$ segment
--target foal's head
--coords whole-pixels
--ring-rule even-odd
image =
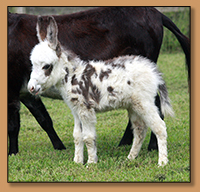
[[[32,63],[32,71],[30,79],[28,85],[28,89],[32,94],[36,94],[41,93],[46,89],[56,84],[58,79],[60,75],[59,70],[59,66],[61,54],[61,49],[60,44],[57,37],[58,32],[58,28],[56,22],[52,16],[48,17],[48,22],[46,38],[42,38],[44,37],[42,31],[44,27],[44,22],[43,18],[39,16],[36,29],[39,42],[33,49],[31,54],[30,59]]]

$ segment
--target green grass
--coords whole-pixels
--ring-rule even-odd
[[[175,118],[166,117],[165,120],[168,130],[168,152],[169,164],[164,167],[158,167],[158,151],[147,152],[147,150],[150,134],[149,130],[138,157],[133,161],[126,161],[131,146],[117,147],[126,127],[128,120],[126,110],[119,110],[97,114],[97,135],[98,159],[98,163],[89,166],[77,164],[73,162],[74,151],[73,136],[73,118],[70,111],[64,102],[60,100],[54,100],[46,98],[42,98],[54,122],[54,128],[67,148],[66,150],[60,151],[54,150],[52,145],[46,134],[40,127],[28,110],[22,104],[21,109],[21,128],[19,136],[19,148],[20,152],[15,156],[8,157],[8,182],[112,182],[168,182],[190,182],[190,134],[189,97],[187,81],[187,74],[185,68],[185,59],[183,54],[178,53],[174,54],[164,54],[160,55],[158,64],[160,69],[164,74],[170,97],[176,115]],[[84,154],[87,161],[87,153],[85,148]]]

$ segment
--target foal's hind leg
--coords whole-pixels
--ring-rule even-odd
[[[151,120],[149,121],[149,120],[151,117],[147,120],[148,121],[150,122],[145,122],[150,125],[149,126],[156,136],[158,141],[159,160],[158,161],[159,166],[166,165],[168,163],[167,152],[167,134],[165,122],[162,120],[158,114],[153,114],[154,117],[152,117],[156,121]]]
[[[139,114],[143,120],[145,122],[146,126],[150,127],[152,131],[153,131],[157,138],[158,142],[159,159],[158,162],[159,166],[166,165],[168,161],[167,154],[167,134],[165,122],[161,119],[158,113],[158,111],[156,107],[153,103],[146,103],[146,106],[143,106],[142,102],[141,105],[141,109],[144,109],[137,112],[141,113]]]
[[[141,148],[143,142],[146,135],[147,128],[144,123],[142,119],[134,112],[133,111],[129,111],[129,117],[132,124],[133,131],[134,137],[133,144],[131,148],[130,152],[128,156],[128,159],[132,159],[131,160],[135,159],[138,155]]]
[[[123,136],[119,144],[119,146],[124,145],[128,145],[132,144],[133,136],[132,129],[131,131],[132,124],[131,126],[131,122],[129,119],[129,122],[127,126]],[[152,132],[151,131],[151,135],[149,143],[148,148],[149,151],[154,150],[158,150],[157,139],[154,133]],[[161,111],[160,100],[158,93],[157,96],[155,98],[155,104],[157,107],[159,111],[160,116],[163,120],[164,118],[164,116]]]
[[[158,145],[156,135],[151,131],[150,141],[148,147],[148,149],[149,151],[154,150],[158,150]],[[161,109],[160,98],[158,94],[157,95],[155,98],[155,104],[157,107],[159,111],[159,114],[162,120],[164,120],[164,116],[161,111]]]

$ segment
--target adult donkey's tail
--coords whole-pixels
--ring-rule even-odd
[[[190,42],[189,38],[182,34],[181,32],[175,24],[166,16],[161,13],[162,17],[162,21],[164,26],[170,30],[176,37],[181,45],[182,48],[185,54],[186,58],[186,63],[188,71],[188,80],[190,83],[190,77],[191,79],[190,74],[191,71],[190,66]]]

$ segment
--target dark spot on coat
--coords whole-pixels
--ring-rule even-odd
[[[90,101],[86,100],[84,103],[87,108],[87,109],[91,109],[92,103]]]
[[[61,47],[59,42],[56,47],[56,54],[58,58],[61,56]]]
[[[100,99],[100,93],[97,87],[92,83],[91,78],[94,74],[96,78],[97,76],[96,70],[92,65],[88,64],[86,65],[81,77],[81,81],[78,82],[75,76],[72,77],[72,85],[79,85],[79,87],[71,91],[76,94],[82,94],[84,98],[84,103],[88,109],[90,109],[93,102],[90,101],[90,99],[98,103],[99,103]]]
[[[80,89],[76,88],[77,89],[72,89],[72,93],[77,94],[77,93],[80,94],[82,93]]]
[[[78,98],[71,98],[72,103],[73,102],[78,100]]]
[[[120,68],[125,69],[125,65],[126,59],[124,59],[125,55],[124,57],[119,59],[118,63],[116,63],[115,64],[114,59],[108,59],[105,63],[105,65],[109,65],[113,67],[111,68]]]
[[[85,86],[83,85],[83,81],[80,81],[79,83],[79,87],[82,92],[83,97],[86,99],[84,100],[88,100],[88,95],[89,87],[86,83],[85,81]]]
[[[100,96],[101,94],[97,87],[94,85],[92,87],[92,92],[91,90],[90,97],[97,103],[99,103],[100,99]]]
[[[108,87],[107,88],[108,92],[112,92],[113,90],[114,89],[110,86]]]
[[[92,65],[88,64],[87,66],[86,64],[85,70],[84,68],[83,75],[84,75],[88,77],[90,77],[94,74],[96,70],[95,69]]]
[[[72,85],[77,85],[78,83],[78,79],[77,81],[76,75],[73,75],[71,82]]]
[[[132,83],[129,81],[127,81],[127,84],[130,85]]]
[[[99,77],[99,78],[102,83],[103,79],[104,78],[108,78],[109,77],[109,73],[113,72],[110,70],[112,69],[108,69],[105,71],[101,70]]]
[[[50,76],[51,73],[53,69],[53,65],[51,63],[49,66],[45,71],[45,76]]]
[[[114,68],[120,68],[125,69],[125,67],[124,63],[122,64],[117,64],[113,63],[112,66]]]
[[[96,77],[97,76],[96,71],[96,70],[92,65],[88,64],[88,66],[87,64],[84,70],[82,75],[82,79],[85,83],[86,84],[90,83],[91,81],[91,77],[94,73]]]
[[[76,90],[78,94],[81,94],[82,93],[80,89],[77,88]]]
[[[72,88],[72,93],[77,94],[77,91],[73,89]]]
[[[107,90],[112,96],[116,96],[115,95],[113,91],[114,90],[113,87],[109,86],[108,85]]]
[[[68,79],[69,71],[67,67],[65,70],[66,71],[65,80],[66,84],[68,81]]]

